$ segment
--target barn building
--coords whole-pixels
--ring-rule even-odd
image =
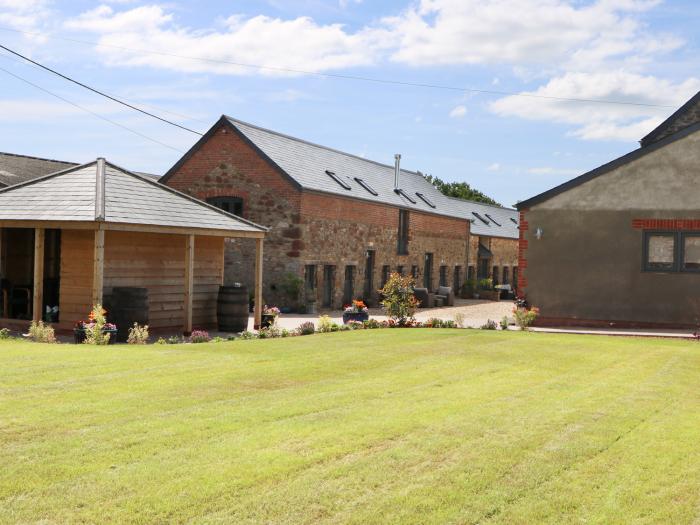
[[[165,184],[269,228],[264,259],[264,297],[267,302],[282,305],[293,302],[290,284],[296,277],[303,302],[311,302],[320,308],[337,308],[360,296],[371,306],[378,303],[378,291],[393,271],[412,275],[420,286],[433,290],[440,285],[452,286],[458,291],[467,278],[494,276],[497,282],[511,283],[517,272],[517,215],[516,210],[447,198],[418,173],[402,169],[399,154],[393,164],[383,164],[246,123],[223,115],[214,125],[160,180]],[[252,283],[249,241],[238,239],[227,242],[225,282]]]
[[[700,318],[700,187],[697,180],[700,169],[700,92],[642,140],[641,147],[613,161],[552,189],[520,203],[519,289],[529,303],[541,309],[540,324],[633,327],[697,327]]]

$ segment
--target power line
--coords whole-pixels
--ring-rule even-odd
[[[66,80],[97,94],[129,108],[168,124],[197,135],[204,135],[199,132],[144,110],[140,108],[87,85],[25,56],[1,44],[0,48],[45,70]]]
[[[675,108],[676,106],[638,102],[615,100],[577,98],[573,97],[562,97],[513,92],[462,87],[438,84],[394,80],[382,78],[333,73],[328,73],[281,67],[236,62],[227,60],[190,56],[152,50],[138,49],[115,45],[77,39],[24,31],[0,26],[1,30],[77,43],[118,49],[135,53],[141,53],[210,63],[231,65],[246,68],[315,76],[338,79],[369,82],[383,84],[462,92],[503,96],[512,96],[568,102],[620,105],[659,108]]]
[[[0,66],[0,71],[4,72],[9,75],[33,87],[58,99],[109,123],[119,127],[136,135],[155,143],[178,152],[180,153],[184,153],[184,151],[178,148],[169,145],[135,130],[121,124],[113,120],[103,116],[91,110],[69,100],[38,85],[1,67]]]

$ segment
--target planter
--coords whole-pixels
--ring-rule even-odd
[[[342,317],[343,319],[343,323],[346,324],[351,321],[362,322],[369,320],[369,312],[359,312],[355,313],[349,312],[344,312]]]
[[[74,340],[75,344],[83,344],[86,338],[86,333],[84,329],[74,329]],[[109,345],[117,344],[117,330],[103,330],[103,334],[110,334]]]
[[[481,299],[493,301],[500,301],[500,290],[482,290],[479,292],[479,296]]]
[[[268,314],[263,314],[261,318],[261,328],[270,328],[274,323],[277,316]]]

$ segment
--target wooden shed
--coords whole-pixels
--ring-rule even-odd
[[[150,179],[122,169],[101,159],[0,190],[0,327],[18,325],[43,318],[48,307],[58,311],[57,328],[65,330],[86,317],[93,304],[100,304],[113,287],[138,287],[148,289],[148,319],[153,329],[190,331],[215,325],[218,292],[224,276],[224,243],[226,238],[256,238],[255,325],[260,325],[262,298],[262,256],[265,228],[209,205]]]

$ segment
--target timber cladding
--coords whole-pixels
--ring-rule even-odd
[[[112,287],[119,286],[148,288],[149,297],[149,324],[154,330],[165,329],[180,331],[184,323],[184,306],[186,235],[177,235],[108,231],[105,236],[104,273],[105,296],[109,295]],[[90,231],[62,230],[60,299],[61,327],[68,328],[78,321],[86,319],[90,309],[92,284],[92,264],[94,233]],[[193,318],[194,328],[212,327],[216,322],[216,306],[219,285],[223,282],[223,256],[224,238],[197,236],[195,240]]]

